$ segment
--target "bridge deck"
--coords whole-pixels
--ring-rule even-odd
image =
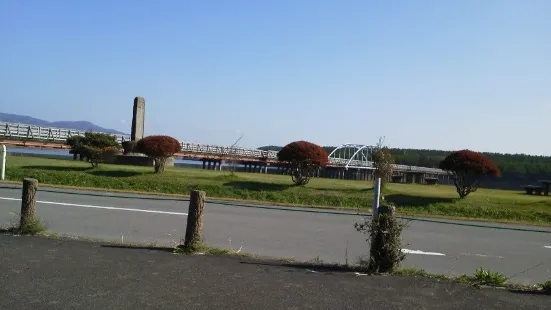
[[[4,139],[3,144],[19,147],[30,147],[48,149],[66,149],[70,148],[65,144],[66,138],[76,135],[84,136],[85,131],[62,128],[43,127],[24,124],[0,122],[0,139]],[[230,158],[233,160],[268,163],[277,163],[277,151],[265,151],[257,149],[237,148],[233,148],[221,146],[182,142],[181,144],[182,148],[180,153],[176,154],[176,157],[189,159],[204,160],[227,160]],[[352,160],[329,157],[329,166],[338,167],[345,167],[348,163],[348,168],[373,170],[372,162],[364,160]],[[424,173],[431,174],[445,174],[445,170],[423,167],[403,165],[394,165],[395,171],[403,171]],[[119,143],[130,140],[130,136],[126,135],[114,135]]]

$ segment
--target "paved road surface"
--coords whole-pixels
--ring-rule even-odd
[[[244,207],[229,204],[207,203],[205,213],[205,242],[210,245],[241,250],[247,252],[276,257],[287,257],[302,260],[320,259],[326,262],[356,262],[369,248],[363,237],[352,225],[363,218],[357,215],[340,215],[319,213],[284,211],[273,209]],[[489,268],[513,277],[511,282],[534,284],[551,279],[551,234],[545,233],[474,227],[416,221],[412,221],[405,233],[405,251],[410,253],[403,265],[409,267],[422,268],[430,272],[452,275],[472,274],[477,267]],[[87,237],[138,243],[149,242],[161,245],[174,245],[184,237],[188,202],[181,199],[95,192],[88,192],[41,188],[38,194],[38,214],[47,224],[50,231]],[[18,218],[15,214],[19,212],[21,189],[3,185],[0,189],[0,224]]]
[[[159,251],[105,247],[95,243],[0,235],[0,309],[199,309],[422,309],[549,309],[549,296],[512,292],[490,289],[476,289],[465,285],[422,278],[378,276],[356,276],[352,273],[311,272],[304,269],[292,268],[232,257],[217,257],[176,255]]]

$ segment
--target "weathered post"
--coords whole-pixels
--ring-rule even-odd
[[[205,191],[194,190],[191,192],[190,199],[187,221],[186,234],[184,243],[184,247],[188,247],[193,246],[203,241],[203,213],[205,197]]]
[[[22,199],[21,208],[20,225],[20,229],[23,233],[28,229],[30,224],[35,220],[36,202],[36,193],[38,185],[38,180],[30,178],[25,178],[23,181]]]
[[[0,167],[1,171],[0,172],[1,176],[1,180],[3,180],[5,179],[6,161],[6,156],[7,152],[6,147],[5,145],[2,145],[1,157],[2,157],[1,161],[1,165]]]

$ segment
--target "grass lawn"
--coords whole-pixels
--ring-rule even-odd
[[[38,179],[40,183],[45,184],[132,191],[188,195],[190,190],[195,189],[205,190],[208,198],[224,198],[284,204],[370,210],[372,202],[372,182],[315,178],[305,187],[294,187],[289,176],[252,173],[238,173],[232,177],[228,172],[186,168],[168,168],[164,174],[155,175],[152,168],[114,165],[104,165],[92,170],[89,164],[79,161],[50,159],[35,157],[7,156],[6,180],[20,181],[25,177],[32,177]],[[400,213],[412,215],[426,215],[514,222],[551,226],[551,196],[528,196],[520,191],[511,191],[480,189],[460,202],[453,186],[432,186],[413,184],[389,184],[384,194],[386,200],[395,203]]]

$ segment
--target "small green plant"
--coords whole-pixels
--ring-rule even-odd
[[[492,270],[485,270],[481,267],[476,270],[474,274],[474,279],[479,283],[477,284],[486,285],[501,286],[505,284],[505,283],[508,279],[509,278],[500,273],[491,271]]]
[[[184,246],[183,244],[177,246],[174,251],[174,253],[183,254],[199,254],[218,256],[228,255],[247,256],[252,256],[248,254],[221,248],[213,247],[203,244],[196,244],[188,246]]]
[[[380,138],[378,143],[373,154],[373,166],[375,169],[375,175],[374,182],[377,178],[381,178],[381,189],[385,189],[387,184],[391,179],[393,172],[393,166],[395,162],[395,159],[390,151],[389,147],[383,146],[384,140],[383,138]]]
[[[22,226],[19,224],[15,224],[5,229],[0,229],[0,232],[19,235],[36,235],[46,231],[46,226],[39,218],[34,218],[28,221],[26,225]]]
[[[392,272],[397,269],[405,258],[405,255],[402,250],[401,236],[403,229],[407,226],[405,222],[397,220],[392,206],[382,206],[382,209],[386,208],[389,212],[383,212],[372,218],[366,218],[363,223],[355,223],[355,228],[359,231],[368,235],[367,241],[371,243],[370,252],[368,260],[363,262],[367,267],[370,272]]]
[[[40,233],[46,230],[46,226],[37,218],[33,218],[24,226],[22,226],[18,227],[18,233],[20,234],[31,235],[35,235]]]
[[[551,293],[551,280],[548,281],[540,285],[542,290],[543,291],[547,293]]]

